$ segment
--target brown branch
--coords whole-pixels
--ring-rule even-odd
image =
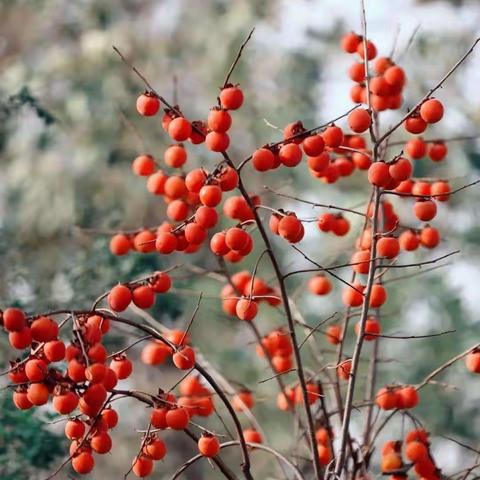
[[[246,444],[253,449],[257,449],[265,451],[273,455],[284,462],[288,466],[291,468],[295,476],[299,480],[305,480],[301,473],[294,464],[290,462],[287,458],[277,451],[270,447],[260,444],[249,442]],[[200,459],[205,458],[202,454],[198,454],[190,459],[181,466],[174,474],[169,480],[175,480],[186,470],[193,464]],[[220,449],[226,448],[232,446],[238,445],[239,441],[231,441],[220,444]]]
[[[435,377],[452,365],[452,364],[468,355],[473,350],[480,347],[480,343],[477,343],[463,352],[452,358],[440,366],[425,377],[425,379],[419,384],[415,386],[416,390],[419,390],[428,384]]]
[[[352,284],[348,282],[336,274],[330,269],[324,267],[318,263],[311,259],[302,251],[297,247],[294,245],[290,245],[298,252],[308,261],[314,265],[318,267],[319,270],[324,271],[325,271],[341,282],[353,289],[359,293],[363,296],[364,294],[362,291],[357,288]]]
[[[459,141],[463,141],[474,140],[478,139],[480,135],[467,135],[455,137],[448,138],[444,138],[422,139],[426,144],[430,143],[434,143],[441,142],[447,143]],[[409,141],[407,140],[399,140],[401,141],[390,142],[389,147],[404,145]]]
[[[422,199],[430,199],[443,196],[446,194],[417,195],[419,194],[414,195],[410,193],[398,192],[391,190],[382,190],[381,194],[401,196],[402,197],[408,197]],[[448,192],[448,195],[453,195],[463,190],[480,183],[480,179],[463,186]]]
[[[254,26],[245,40],[242,44],[238,52],[236,57],[231,66],[226,76],[225,80],[223,84],[223,88],[225,88],[229,82],[229,80],[232,74],[242,55],[243,51],[247,44],[250,40],[255,30]]]
[[[443,435],[440,436],[451,441],[464,448],[479,455],[480,455],[480,450],[475,449],[466,444],[459,441],[446,435],[441,434]]]
[[[326,318],[321,320],[315,327],[311,328],[305,338],[301,343],[299,346],[300,350],[304,345],[315,332],[323,325],[327,322],[332,319],[336,316],[338,312],[334,312],[333,314]]]
[[[432,334],[418,335],[403,336],[387,335],[382,334],[370,333],[367,335],[380,338],[395,339],[420,339],[436,337],[441,336],[448,334],[455,333],[456,331],[454,328],[453,330],[449,330],[437,333]]]
[[[268,186],[264,186],[263,188],[271,193],[281,197],[297,201],[298,202],[310,205],[317,207],[337,210],[346,212],[358,215],[366,218],[366,214],[359,212],[355,210],[330,204],[323,204],[306,200],[293,196],[276,191]]]

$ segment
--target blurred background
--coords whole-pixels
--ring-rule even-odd
[[[237,162],[268,141],[278,140],[279,133],[264,121],[281,127],[300,118],[308,128],[326,122],[350,109],[348,67],[353,59],[339,49],[339,37],[348,30],[360,31],[360,2],[329,0],[194,0],[79,0],[2,0],[0,12],[0,306],[17,305],[31,312],[57,308],[83,308],[112,285],[187,260],[137,254],[116,258],[108,252],[108,237],[91,233],[88,229],[125,229],[159,225],[165,218],[163,202],[147,193],[144,181],[132,175],[130,164],[135,155],[148,152],[161,158],[168,143],[158,120],[141,119],[135,109],[135,99],[144,87],[111,50],[115,44],[167,99],[175,95],[187,116],[203,119],[214,101],[236,51],[252,27],[257,29],[232,79],[243,87],[246,105],[235,115],[231,153]],[[418,383],[432,369],[478,340],[480,263],[479,189],[473,187],[441,206],[435,225],[441,229],[443,242],[438,250],[405,255],[405,261],[420,261],[458,249],[462,250],[447,266],[394,285],[382,319],[384,333],[421,335],[455,328],[454,334],[423,340],[405,341],[384,339],[380,343],[379,387],[386,382]],[[369,37],[376,43],[380,55],[391,55],[408,73],[405,112],[453,65],[478,36],[480,1],[366,0]],[[254,412],[268,433],[268,441],[282,452],[291,439],[290,417],[273,408],[276,386],[273,382],[257,383],[270,375],[265,363],[257,358],[250,330],[226,317],[216,299],[206,299],[191,332],[195,344],[226,377],[252,388],[258,400]],[[474,460],[471,452],[440,436],[446,434],[477,447],[480,424],[478,405],[479,380],[468,375],[461,361],[438,379],[442,383],[425,387],[417,413],[432,433],[434,454],[447,475]],[[0,409],[0,478],[7,480],[44,478],[64,457],[68,447],[49,410],[21,414],[12,408],[8,394],[2,393]],[[262,193],[262,204],[295,209],[304,218],[321,212],[264,193],[265,184],[289,194],[302,192],[302,198],[346,206],[367,204],[366,174],[358,172],[330,187],[310,177],[306,168],[283,169],[260,176],[245,168],[251,192]],[[446,106],[445,119],[428,133],[435,139],[477,135],[480,122],[480,48],[437,93]],[[126,401],[117,404],[122,420],[114,435],[114,453],[99,459],[90,479],[122,479],[139,447],[139,430],[148,424],[145,408]],[[205,278],[186,278],[179,269],[176,291],[162,297],[151,313],[167,326],[185,327],[199,293],[218,295],[219,283]],[[415,175],[448,178],[456,188],[480,177],[478,140],[451,142],[447,161],[437,165],[425,160],[416,163]],[[301,248],[321,264],[349,259],[356,233],[362,226],[352,217],[354,229],[343,239],[320,236],[311,223]],[[288,283],[310,325],[341,309],[339,283],[325,300],[304,295],[307,277],[299,275]],[[196,451],[188,438],[167,435],[169,454],[151,478],[165,478]],[[150,390],[175,383],[176,373],[164,366],[160,371],[135,363],[135,375],[126,387]],[[278,310],[262,307],[257,326],[262,334],[285,322]],[[308,266],[302,257],[284,243],[274,240],[285,268]],[[275,478],[273,461],[260,452],[253,453],[256,478]],[[199,462],[181,477],[198,480],[222,478],[205,462]],[[190,165],[213,165],[217,158],[197,149],[190,156]],[[187,259],[196,265],[215,270],[217,264],[204,251]],[[404,427],[400,417],[390,425],[386,439],[400,438]],[[113,347],[126,344],[133,336],[120,330],[109,337]],[[394,201],[403,219],[410,217],[409,202]],[[11,356],[2,335],[0,359],[4,365]],[[372,345],[366,345],[361,376],[366,375]],[[253,269],[254,256],[228,270]],[[381,114],[383,128],[399,116],[399,112]],[[266,259],[261,266],[262,279],[273,278]],[[240,462],[236,451],[225,456],[234,466]],[[319,368],[305,352],[306,361],[313,370]],[[57,478],[74,478],[67,468]],[[222,432],[223,426],[213,419],[211,426]],[[354,414],[360,432],[363,416]],[[327,357],[329,344],[319,335]],[[396,140],[406,138],[400,128]],[[140,346],[131,353],[138,360]]]

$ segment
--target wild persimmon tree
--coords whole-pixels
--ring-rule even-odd
[[[259,452],[272,456],[284,478],[366,478],[377,473],[371,456],[376,455],[382,474],[404,479],[411,473],[430,480],[443,476],[430,448],[428,428],[412,411],[421,401],[422,389],[457,360],[464,360],[467,371],[480,374],[480,343],[475,343],[445,363],[431,366],[431,373],[413,385],[395,382],[376,385],[377,348],[373,348],[370,374],[366,383],[359,383],[361,355],[367,341],[377,345],[384,338],[410,339],[422,337],[415,332],[405,337],[385,334],[382,327],[382,309],[388,302],[392,271],[437,263],[458,251],[411,263],[408,252],[422,248],[425,252],[437,248],[442,240],[434,222],[438,209],[445,208],[451,196],[478,182],[450,186],[448,178],[413,178],[415,162],[444,162],[448,152],[448,139],[431,139],[421,136],[444,116],[443,100],[437,97],[440,88],[470,54],[478,42],[410,109],[403,113],[403,92],[407,85],[407,72],[390,57],[379,56],[375,42],[369,38],[363,9],[363,32],[343,35],[340,47],[354,59],[348,74],[353,82],[350,94],[354,107],[314,128],[297,119],[288,124],[277,142],[261,145],[240,162],[229,155],[230,132],[234,127],[236,114],[249,97],[233,80],[234,70],[252,34],[243,43],[222,84],[215,105],[199,120],[188,117],[188,103],[181,106],[168,101],[116,47],[115,51],[147,88],[136,100],[137,112],[151,122],[160,117],[162,130],[172,141],[161,159],[142,151],[132,162],[133,175],[144,177],[147,190],[165,201],[168,220],[153,228],[114,232],[109,246],[113,255],[156,252],[173,260],[171,267],[136,279],[122,279],[84,308],[31,312],[8,306],[1,313],[2,325],[17,356],[7,370],[15,406],[22,411],[48,404],[65,420],[65,435],[71,442],[68,458],[49,478],[69,463],[77,474],[89,474],[101,456],[115,447],[114,429],[120,419],[114,404],[128,397],[149,408],[149,420],[126,471],[144,479],[169,452],[162,432],[168,429],[188,436],[198,445],[198,455],[185,461],[170,478],[175,479],[200,458],[207,458],[228,479],[238,478],[238,468],[246,479],[255,479],[255,458]],[[256,396],[253,388],[233,386],[196,346],[190,327],[203,312],[202,292],[187,327],[172,330],[151,320],[140,323],[129,316],[129,307],[148,311],[159,296],[175,287],[175,271],[188,268],[188,255],[200,251],[219,262],[216,271],[195,266],[192,273],[218,279],[223,312],[256,335],[256,354],[271,370],[270,380],[278,385],[277,397],[264,400],[284,413],[286,429],[290,420],[295,424],[292,451],[284,452],[266,441],[265,431],[255,415]],[[278,169],[301,169],[317,179],[322,190],[357,173],[372,190],[364,209],[322,204],[265,187],[281,204],[267,205],[261,192],[250,190],[245,173],[248,168],[260,175]],[[318,239],[327,235],[343,237],[351,233],[351,217],[360,216],[364,226],[353,241],[350,262],[323,266],[298,247],[309,232],[304,226],[311,221],[290,208],[298,202],[322,209],[315,221]],[[309,294],[328,298],[332,291],[339,288],[345,309],[340,322],[335,313],[311,327],[304,319],[288,281],[289,277],[304,275]],[[152,392],[122,388],[122,381],[136,374],[128,350],[143,342],[141,361],[152,368]],[[307,269],[286,268],[279,258],[275,237],[297,250],[312,267]],[[109,351],[105,338],[121,326],[142,336],[121,350]],[[411,423],[409,432],[380,446],[379,433],[387,430],[397,415]],[[255,323],[264,308],[278,309],[285,321],[262,332]],[[183,373],[176,385],[166,385],[156,368],[168,362]],[[365,409],[362,435],[352,429],[352,411]],[[213,164],[193,162],[196,150],[213,152]],[[224,461],[222,449],[235,448],[242,459],[234,463]],[[382,125],[382,111],[400,111],[393,126]],[[269,260],[275,275],[269,279],[260,277],[261,263]],[[409,204],[415,221],[400,218],[399,204]],[[253,270],[233,269],[246,257],[255,258]],[[209,417],[220,416],[226,432],[210,427]],[[393,135],[403,128],[407,139],[392,142]],[[321,335],[332,348],[326,353]],[[313,356],[303,355],[307,344]],[[351,270],[348,280],[340,271]],[[349,353],[347,340],[355,340]],[[219,229],[220,220],[228,226]]]

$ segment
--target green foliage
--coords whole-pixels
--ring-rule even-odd
[[[22,411],[17,410],[14,406],[9,393],[3,393],[0,397],[0,479],[5,480],[22,480],[28,478],[34,478],[34,474],[39,470],[45,470],[56,460],[65,453],[66,443],[62,436],[53,433],[45,422],[54,418],[51,414],[38,415],[34,410]]]

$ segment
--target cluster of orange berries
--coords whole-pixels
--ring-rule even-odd
[[[291,243],[298,243],[303,239],[305,231],[302,222],[297,217],[294,212],[285,214],[279,213],[273,213],[269,222],[269,227],[272,233],[281,237]]]
[[[405,480],[408,476],[407,472],[412,466],[415,473],[418,478],[423,478],[427,480],[437,480],[442,477],[439,470],[436,466],[430,450],[430,445],[428,433],[422,429],[416,429],[407,433],[405,437],[405,443],[404,456],[412,465],[404,465],[402,458],[403,441],[387,441],[383,447],[382,452],[381,469],[383,474],[391,474],[391,480]]]
[[[316,430],[315,435],[316,440],[317,444],[317,452],[321,465],[325,466],[329,464],[331,460],[332,456],[331,447],[330,447],[333,434],[325,427],[321,427]]]
[[[417,390],[412,386],[386,386],[388,387],[383,387],[377,392],[375,401],[379,408],[383,410],[402,409],[411,409],[416,407],[419,402],[419,396]]]
[[[448,181],[438,180],[431,182],[424,180],[415,181],[410,179],[401,182],[395,191],[401,193],[416,196],[434,196],[436,201],[444,202],[449,200],[451,189]]]
[[[228,255],[232,252],[236,256],[245,257],[253,250],[253,239],[242,227],[233,227],[224,231],[215,233],[212,237],[210,243],[210,248],[215,255],[224,257]]]
[[[259,358],[265,358],[265,356],[269,358],[272,366],[276,373],[285,373],[291,370],[293,366],[293,346],[290,334],[280,328],[270,332],[261,339],[261,344],[256,346],[256,351]]]
[[[408,140],[404,148],[404,149],[408,156],[415,160],[428,156],[432,161],[437,162],[444,160],[448,152],[448,148],[445,142],[441,141],[434,141],[426,142],[421,136]]]
[[[192,169],[187,175],[179,174],[168,175],[161,169],[157,169],[157,164],[152,155],[139,155],[132,163],[133,172],[137,175],[147,177],[147,188],[152,194],[162,195],[167,205],[167,215],[172,222],[184,222],[176,226],[166,222],[155,230],[146,229],[132,236],[121,234],[116,235],[111,239],[110,250],[117,255],[124,255],[132,249],[144,253],[156,251],[163,254],[168,254],[178,251],[193,253],[197,251],[207,238],[208,231],[218,223],[218,215],[215,208],[221,203],[223,194],[236,188],[238,181],[238,174],[234,169],[226,165],[220,165],[210,174],[202,168]],[[223,152],[229,147],[229,138],[227,132],[233,122],[229,111],[239,109],[243,102],[243,93],[238,86],[228,85],[220,91],[220,107],[215,107],[210,111],[207,122],[195,121],[190,123],[177,108],[166,110],[161,121],[164,129],[175,142],[182,142],[188,140],[193,144],[206,143],[207,148],[214,152]],[[188,153],[183,143],[178,143],[168,147],[163,155],[166,166],[176,169],[181,168],[187,163]],[[141,115],[154,116],[160,108],[160,100],[154,93],[148,92],[137,98],[137,109]],[[238,205],[238,201],[232,200],[229,206],[226,201],[223,209],[229,211],[231,218],[252,219],[252,214],[247,204]],[[231,250],[224,255],[227,260],[238,261],[249,253],[249,249]]]
[[[327,212],[319,215],[317,222],[317,226],[319,230],[325,233],[330,232],[337,236],[345,236],[349,232],[350,228],[350,224],[349,219],[345,218],[343,214],[332,214]]]
[[[364,337],[365,341],[372,341],[376,339],[381,332],[381,325],[378,319],[373,316],[369,316],[366,320],[365,324]],[[341,342],[343,338],[343,334],[342,327],[337,324],[331,324],[326,328],[325,334],[327,341],[333,345],[337,345]],[[357,336],[360,332],[360,320],[354,325],[354,331]]]
[[[281,302],[277,290],[271,287],[264,281],[258,277],[253,278],[249,271],[243,270],[232,275],[231,282],[223,287],[220,294],[222,299],[222,306],[223,310],[227,315],[236,316],[242,320],[251,321],[257,315],[258,309],[258,303],[262,301],[272,306],[278,306]]]
[[[311,174],[315,177],[321,178],[328,183],[333,183],[341,176],[349,176],[353,171],[355,167],[362,168],[363,159],[358,159],[358,165],[349,158],[340,156],[332,162],[330,158],[329,152],[342,153],[346,151],[341,146],[360,149],[365,148],[365,143],[361,137],[344,135],[341,128],[333,124],[329,126],[320,132],[310,132],[305,129],[301,121],[297,121],[288,124],[283,131],[283,141],[272,145],[267,144],[253,153],[251,159],[252,166],[256,170],[262,172],[277,168],[281,165],[291,168],[296,167],[302,160],[303,154],[307,155],[307,164]],[[348,115],[348,124],[353,132],[361,133],[367,130],[371,123],[371,116],[364,108],[357,108]]]
[[[157,272],[145,281],[135,282],[127,284],[121,284],[117,285],[110,290],[107,298],[110,308],[116,312],[121,312],[125,311],[132,301],[138,307],[144,309],[152,307],[155,302],[155,295],[165,293],[171,288],[171,280],[169,275],[164,272]]]
[[[59,326],[53,319],[47,317],[27,318],[22,310],[10,307],[2,315],[3,326],[8,331],[11,345],[18,350],[30,349],[30,353],[23,360],[12,363],[9,374],[10,381],[19,386],[13,392],[13,403],[20,409],[28,409],[37,406],[45,405],[51,397],[54,410],[61,415],[70,415],[78,406],[82,417],[76,416],[66,423],[65,434],[72,442],[70,451],[72,458],[72,466],[79,473],[87,473],[93,468],[94,462],[92,451],[102,455],[110,451],[112,443],[107,431],[115,426],[118,420],[116,412],[106,405],[108,393],[115,388],[118,381],[128,378],[132,371],[132,365],[129,359],[123,354],[114,355],[107,366],[108,354],[101,340],[109,330],[109,320],[98,315],[78,316],[75,320],[77,338],[67,345],[58,338]],[[66,361],[66,369],[53,364]]]
[[[400,108],[403,101],[402,96],[402,92],[406,82],[406,76],[404,70],[393,62],[390,58],[384,57],[378,57],[374,64],[375,77],[369,78],[370,102],[372,109],[377,112],[383,111],[389,109],[395,110]],[[344,51],[351,54],[358,54],[360,61],[352,64],[348,71],[349,78],[356,83],[350,90],[350,94],[351,98],[354,103],[368,103],[368,95],[366,85],[366,75],[364,59],[365,57],[365,47],[363,37],[351,31],[343,37],[341,41],[341,45]],[[369,40],[366,43],[367,60],[373,60],[377,55],[377,49],[374,43]]]
[[[31,349],[24,359],[11,362],[9,378],[14,385],[13,400],[16,407],[23,410],[46,404],[51,397],[53,409],[59,414],[68,416],[65,428],[65,436],[71,441],[70,452],[73,469],[80,474],[89,473],[94,467],[95,462],[93,454],[106,454],[112,449],[112,442],[109,431],[118,424],[118,414],[108,404],[108,398],[120,380],[126,379],[132,374],[133,365],[124,352],[109,355],[102,342],[110,327],[109,319],[96,314],[77,315],[74,320],[74,339],[66,345],[59,337],[59,325],[51,318],[43,316],[30,318],[19,308],[7,308],[0,316],[3,327],[8,332],[11,345],[18,350]],[[196,376],[184,378],[180,386],[181,397],[177,399],[173,394],[160,392],[156,398],[157,404],[152,411],[152,424],[155,428],[180,430],[185,429],[193,415],[205,417],[214,413],[213,397],[210,391],[202,385]],[[146,345],[142,352],[142,360],[148,365],[159,365],[171,357],[174,365],[181,370],[191,369],[195,363],[195,352],[188,344],[188,335],[180,330],[172,330],[165,337],[165,342],[153,341]],[[133,460],[132,469],[139,478],[147,475],[153,470],[153,461],[162,459],[166,453],[165,444],[155,433],[144,438],[141,454]],[[214,456],[218,451],[215,446],[219,442],[214,436],[206,434],[199,440],[198,450],[205,456]],[[154,283],[160,280],[165,291],[170,287],[170,279],[167,274],[160,272],[154,276]],[[108,300],[116,307],[119,300],[116,295]],[[65,362],[65,366],[53,365]],[[79,413],[73,414],[78,407]]]
[[[304,403],[302,391],[300,385],[293,387],[286,387],[285,390],[277,395],[277,406],[279,410],[286,411],[292,410],[296,405],[300,405]],[[322,393],[319,385],[315,382],[309,381],[306,385],[308,404],[312,405],[317,402]]]
[[[205,142],[208,149],[214,152],[220,152],[224,151],[228,148],[230,141],[229,137],[227,133],[232,123],[232,121],[229,110],[237,110],[243,103],[243,93],[239,87],[228,83],[221,91],[219,97],[221,107],[216,107],[212,108],[208,117],[207,123],[200,121],[195,121],[191,122],[183,116],[178,107],[171,109],[166,109],[162,118],[162,127],[174,141],[181,142],[188,140],[193,144]],[[152,92],[146,92],[138,97],[136,105],[139,113],[145,116],[153,116],[157,114],[160,108],[160,101],[157,95]]]

